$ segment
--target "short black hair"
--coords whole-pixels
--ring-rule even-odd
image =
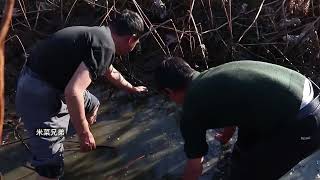
[[[143,34],[144,30],[144,24],[143,20],[139,15],[139,14],[130,10],[126,9],[121,12],[121,13],[116,15],[116,18],[115,18],[110,22],[110,26],[116,34],[121,35],[119,36],[128,35],[134,35],[134,34],[139,37]]]
[[[161,63],[155,70],[154,74],[154,78],[156,85],[159,90],[163,90],[164,88],[168,88],[173,90],[177,90],[182,89],[187,87],[192,78],[193,73],[194,74],[195,70],[190,67],[182,58],[176,57],[170,57],[172,58],[168,58],[161,62]]]

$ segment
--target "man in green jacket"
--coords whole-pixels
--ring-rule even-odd
[[[194,70],[182,58],[170,58],[163,61],[155,72],[155,78],[158,88],[169,96],[171,100],[183,106],[183,112],[180,127],[181,133],[185,142],[184,149],[188,159],[184,174],[184,179],[196,179],[202,174],[202,157],[207,154],[208,146],[206,139],[206,130],[211,129],[237,126],[239,128],[237,141],[233,150],[231,171],[229,179],[276,179],[280,177],[301,160],[316,150],[320,144],[320,130],[319,125],[320,115],[317,91],[306,77],[295,71],[273,64],[247,60],[227,63],[210,69],[200,73]]]

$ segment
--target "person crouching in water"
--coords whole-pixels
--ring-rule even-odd
[[[99,105],[99,100],[88,91],[86,90],[91,83],[95,81],[100,77],[105,76],[107,80],[116,86],[131,93],[139,93],[147,91],[147,88],[143,86],[133,86],[127,81],[123,77],[112,65],[116,55],[125,55],[132,51],[139,41],[139,37],[144,31],[144,26],[142,18],[135,12],[128,10],[124,10],[107,26],[96,27],[78,26],[68,27],[58,31],[46,39],[37,44],[32,50],[22,71],[18,80],[16,99],[16,107],[17,113],[21,118],[31,138],[30,143],[33,157],[32,164],[38,174],[38,179],[57,179],[61,177],[64,171],[63,144],[69,123],[70,118],[79,138],[80,149],[86,152],[96,149],[96,143],[89,126],[95,122]]]
[[[316,151],[320,144],[320,130],[319,126],[320,112],[318,89],[313,88],[311,82],[300,73],[278,65],[262,62],[248,60],[231,62],[212,68],[200,73],[191,68],[182,58],[174,57],[163,61],[155,71],[155,81],[159,89],[167,95],[170,99],[183,107],[180,129],[184,142],[184,150],[188,159],[186,164],[183,180],[196,180],[202,174],[202,158],[208,153],[208,145],[206,141],[206,130],[215,128],[238,127],[238,138],[232,153],[229,179],[233,180],[246,179],[259,180],[264,179],[269,180],[278,179],[304,158]]]

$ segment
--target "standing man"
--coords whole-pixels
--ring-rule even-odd
[[[184,180],[198,179],[202,172],[202,157],[207,154],[208,146],[206,139],[206,130],[211,129],[237,126],[239,128],[237,141],[233,151],[230,179],[234,180],[245,179],[259,180],[263,179],[270,180],[277,179],[287,172],[296,164],[319,148],[320,142],[320,130],[319,125],[320,117],[318,89],[313,89],[312,85],[306,77],[295,71],[273,64],[254,61],[239,61],[227,63],[210,69],[201,73],[194,70],[181,58],[170,58],[162,62],[155,72],[155,79],[159,88],[178,104],[183,105],[183,112],[180,124],[180,130],[185,142],[184,149],[188,159],[184,174]]]
[[[143,19],[136,13],[125,9],[116,19],[112,21],[109,27],[92,27],[78,26],[70,27],[60,30],[47,39],[37,44],[33,49],[22,71],[18,81],[16,99],[16,106],[17,112],[21,117],[30,135],[31,139],[30,144],[33,155],[33,159],[32,163],[35,167],[36,171],[39,175],[39,179],[57,179],[62,176],[64,164],[63,161],[63,143],[64,139],[70,119],[80,140],[80,147],[82,151],[90,151],[96,148],[95,140],[90,130],[89,126],[95,122],[99,104],[98,99],[87,91],[88,86],[100,76],[105,76],[112,83],[118,87],[132,93],[138,93],[148,91],[144,86],[135,87],[125,80],[121,74],[111,65],[116,55],[124,55],[132,51],[139,41],[139,37],[144,31]]]

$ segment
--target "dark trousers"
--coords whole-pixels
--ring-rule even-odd
[[[62,176],[63,172],[63,153],[64,149],[63,144],[68,127],[70,118],[67,107],[63,97],[63,92],[53,87],[45,81],[41,80],[40,76],[27,67],[24,67],[21,73],[18,81],[16,97],[16,109],[18,114],[24,123],[24,125],[28,132],[30,139],[31,151],[33,156],[32,160],[32,164],[35,168],[37,173],[42,176],[50,178],[58,178]],[[86,90],[84,93],[84,102],[86,114],[92,113],[99,105],[98,99]],[[37,135],[40,130],[46,130],[52,132],[62,129],[64,130],[62,134],[58,135]]]
[[[320,148],[320,129],[319,125],[320,115],[319,105],[318,108],[306,117],[298,120],[293,120],[292,124],[269,136],[262,138],[248,131],[247,129],[239,127],[238,140],[234,148],[232,155],[232,162],[229,180],[271,180],[279,178],[285,174],[299,162]]]

